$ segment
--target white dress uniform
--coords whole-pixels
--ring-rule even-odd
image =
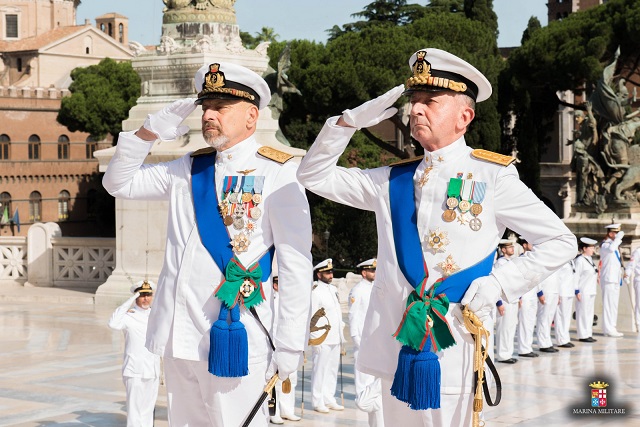
[[[636,248],[632,253],[629,261],[626,265],[625,270],[625,275],[630,278],[633,277],[633,285],[635,296],[634,313],[636,325],[638,330],[640,331],[640,248]]]
[[[570,327],[573,311],[573,300],[575,296],[574,277],[575,267],[573,260],[560,268],[558,274],[560,275],[559,288],[559,301],[554,318],[554,326],[556,342],[558,346],[572,347],[570,340]]]
[[[188,155],[166,163],[142,165],[152,145],[130,132],[122,132],[114,156],[103,179],[103,185],[112,196],[125,199],[169,201],[167,242],[164,261],[149,322],[146,345],[153,353],[164,356],[169,408],[169,420],[172,426],[189,425],[241,425],[265,386],[265,377],[271,352],[267,337],[256,319],[242,308],[241,321],[247,330],[249,353],[249,376],[234,378],[215,377],[208,372],[209,336],[212,323],[217,320],[221,304],[214,294],[224,276],[202,242],[195,216],[191,183],[192,157]],[[253,135],[245,140],[215,155],[215,184],[219,203],[225,176],[242,176],[241,171],[250,171],[252,176],[265,176],[261,205],[262,214],[255,224],[247,251],[236,254],[246,268],[256,261],[274,244],[279,262],[281,303],[278,318],[278,331],[273,337],[276,348],[301,353],[306,346],[311,292],[311,227],[308,204],[304,191],[295,178],[297,164],[290,162],[281,164],[256,153],[260,147]],[[265,302],[255,307],[261,321],[268,329],[273,315],[268,301],[273,297],[270,279],[263,287]],[[266,426],[268,417],[265,403],[263,414],[253,419],[252,426]],[[225,240],[240,233],[230,225]]]
[[[544,295],[544,304],[539,300],[538,305],[536,332],[539,348],[543,351],[548,350],[557,351],[553,346],[551,338],[551,325],[558,305],[560,282],[563,276],[560,273],[560,268],[540,283],[540,289],[538,296]]]
[[[540,289],[537,285],[536,287],[528,291],[521,297],[518,315],[517,335],[518,349],[519,356],[527,355],[530,357],[534,357],[538,355],[533,352],[533,341],[534,331],[537,321],[538,298],[537,295]]]
[[[511,360],[514,352],[514,342],[518,320],[518,309],[519,301],[507,302],[502,300],[498,303],[504,307],[504,315],[497,313],[495,325],[496,332],[495,336],[496,358],[497,361]],[[506,256],[502,256],[495,261],[494,268],[497,268],[501,265],[510,261],[510,257]]]
[[[413,178],[418,231],[423,242],[423,255],[429,270],[427,286],[431,286],[450,268],[466,269],[493,253],[506,227],[517,231],[536,246],[536,250],[501,266],[492,273],[502,288],[507,302],[513,302],[576,253],[575,238],[558,217],[543,204],[519,179],[515,166],[506,167],[475,158],[464,137],[435,152],[428,152],[418,166]],[[378,261],[375,281],[365,323],[357,369],[382,378],[383,399],[385,422],[389,425],[470,425],[472,412],[473,366],[473,339],[458,319],[461,315],[458,304],[451,304],[446,317],[457,345],[438,353],[442,373],[440,410],[413,411],[389,394],[402,344],[392,337],[402,319],[408,297],[414,290],[401,272],[397,260],[391,223],[389,186],[390,166],[367,170],[339,167],[335,165],[356,129],[336,125],[338,116],[328,120],[299,167],[298,176],[301,183],[312,192],[339,203],[375,212],[378,236]],[[486,193],[482,204],[483,210],[479,217],[483,226],[477,232],[469,228],[469,214],[453,222],[443,221],[449,179],[459,175],[486,183]],[[445,236],[448,242],[437,249],[428,243],[433,235]],[[423,186],[419,185],[420,179],[428,172],[428,179]]]
[[[576,319],[577,337],[581,340],[592,338],[593,332],[592,333],[594,314],[595,300],[597,292],[598,270],[591,256],[580,254],[574,261],[576,270],[574,276],[575,280],[574,287],[579,292],[581,300],[576,302]]]
[[[357,367],[362,336],[362,332],[365,325],[365,319],[370,300],[373,284],[364,278],[352,288],[349,295],[349,327],[354,347],[353,353],[355,369],[354,368],[355,379],[356,403],[358,407],[366,408],[380,408],[368,412],[369,427],[383,426],[384,422],[382,408],[382,398],[380,381],[376,381],[376,377],[360,371]],[[369,403],[363,402],[370,399],[373,396],[375,402]]]
[[[154,410],[158,393],[160,373],[160,357],[148,351],[144,346],[151,309],[142,309],[135,303],[136,294],[126,301],[114,311],[107,326],[115,330],[123,330],[125,338],[125,346],[122,373],[127,395],[127,427],[152,427],[154,423]]]
[[[618,307],[623,268],[622,258],[619,249],[622,239],[623,233],[619,231],[615,239],[606,238],[601,244],[600,249],[600,284],[602,288],[603,319],[602,324],[604,335],[621,336],[617,329]]]
[[[316,326],[323,326],[328,322],[331,326],[326,338],[321,344],[312,347],[313,365],[311,382],[312,404],[315,409],[339,408],[335,395],[337,387],[338,373],[340,365],[340,355],[341,347],[344,342],[342,313],[336,286],[318,280],[314,284],[312,294],[312,314],[322,307],[325,309],[326,319],[321,318]],[[320,331],[311,333],[311,338],[316,338],[323,333]]]

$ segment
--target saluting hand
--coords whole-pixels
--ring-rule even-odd
[[[175,101],[158,112],[148,115],[144,123],[143,127],[147,130],[155,134],[159,139],[167,141],[176,139],[189,131],[189,126],[179,126],[196,108],[195,98],[188,98]]]
[[[359,129],[373,126],[391,117],[397,113],[397,108],[392,107],[396,100],[401,96],[404,91],[404,85],[398,85],[384,94],[361,105],[353,109],[344,110],[341,118],[337,124],[344,126],[344,124]]]

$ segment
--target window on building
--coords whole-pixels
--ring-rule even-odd
[[[11,206],[11,197],[10,193],[6,192],[2,192],[1,194],[0,192],[0,217],[4,216],[4,212],[6,211],[9,218],[11,218],[12,213]]]
[[[95,218],[96,216],[97,198],[97,191],[94,189],[90,189],[87,193],[87,213],[89,218]]]
[[[106,32],[105,29],[105,24],[103,23],[100,24],[100,29],[102,32]]]
[[[108,35],[112,37],[113,37],[113,27],[112,23],[108,23]]]
[[[119,26],[119,41],[120,43],[124,43],[124,27],[122,23],[120,23]]]
[[[34,134],[29,137],[28,144],[28,158],[31,160],[35,160],[40,159],[40,155],[41,141],[39,136]]]
[[[10,150],[10,141],[11,143],[9,136],[5,134],[1,134],[3,135],[0,135],[0,160],[9,160]]]
[[[69,159],[69,153],[70,147],[69,138],[65,135],[61,135],[58,139],[58,159],[61,160],[65,159]]]
[[[93,153],[96,151],[97,147],[97,143],[94,138],[93,139],[90,135],[86,140],[86,159],[93,159]]]
[[[60,192],[58,199],[58,221],[67,221],[69,214],[69,209],[70,193],[65,190]]]
[[[18,14],[5,14],[5,30],[6,28],[5,37],[8,38],[18,38]]]
[[[35,191],[30,194],[29,199],[29,216],[30,222],[41,222],[42,202],[42,197],[40,193]]]
[[[23,66],[22,62],[22,58],[17,58],[17,62],[16,67],[17,65],[17,70],[18,72],[22,72],[22,68]]]

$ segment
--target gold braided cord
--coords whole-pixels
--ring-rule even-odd
[[[429,86],[440,87],[458,92],[465,92],[467,89],[467,85],[464,83],[441,77],[435,77],[430,75],[426,76],[415,76],[415,75],[407,79],[406,87],[410,88],[414,86]]]

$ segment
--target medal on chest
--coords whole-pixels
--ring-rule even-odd
[[[462,179],[462,175],[460,172],[456,178],[450,178],[447,190],[447,198],[445,203],[447,208],[442,215],[442,219],[446,222],[452,222],[457,219],[459,224],[464,226],[468,225],[472,231],[479,231],[482,227],[482,222],[479,216],[483,211],[482,202],[484,201],[486,190],[486,183],[472,180],[473,175],[469,173],[466,179]]]
[[[222,216],[224,225],[229,228],[232,235],[230,244],[234,253],[237,254],[247,251],[251,243],[249,236],[254,233],[257,228],[257,221],[261,217],[262,212],[259,206],[262,202],[262,194],[265,180],[265,176],[249,176],[255,169],[244,171],[237,171],[243,176],[225,176],[223,183],[222,199],[219,204],[220,215]]]

